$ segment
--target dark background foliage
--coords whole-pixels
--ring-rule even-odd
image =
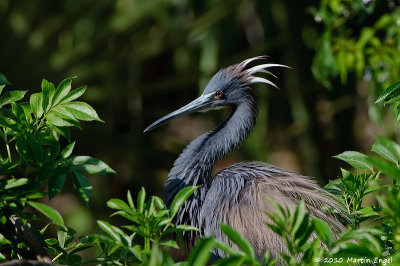
[[[76,76],[74,86],[89,85],[83,99],[91,104],[105,123],[83,123],[85,134],[78,130],[72,132],[77,142],[76,153],[91,155],[104,161],[116,171],[115,175],[89,177],[94,186],[89,212],[68,187],[49,203],[66,216],[66,224],[85,233],[93,229],[95,220],[109,215],[104,209],[106,200],[112,197],[123,197],[129,188],[135,195],[143,185],[150,195],[162,195],[164,181],[173,162],[185,145],[192,139],[216,125],[225,115],[221,112],[198,114],[180,118],[154,131],[144,134],[142,129],[155,120],[195,98],[218,69],[257,55],[270,55],[270,61],[291,66],[291,70],[273,70],[280,78],[275,82],[281,89],[258,85],[261,107],[256,129],[242,147],[217,164],[217,169],[241,160],[260,160],[315,177],[323,184],[339,175],[340,162],[331,157],[346,150],[367,151],[374,141],[373,134],[393,135],[392,126],[377,128],[367,115],[366,99],[369,95],[367,82],[355,74],[349,74],[343,83],[343,77],[331,77],[329,90],[312,75],[311,66],[325,29],[317,14],[310,7],[319,8],[319,1],[275,0],[264,1],[218,0],[196,1],[163,0],[117,1],[95,0],[73,1],[51,1],[37,0],[23,1],[1,0],[0,5],[0,26],[2,38],[0,45],[1,70],[12,84],[14,89],[28,89],[39,91],[42,77],[57,83],[69,76]],[[348,36],[356,38],[361,30],[359,23],[371,25],[383,14],[391,10],[386,1],[376,1],[373,12],[363,12],[351,21],[353,27]],[[362,1],[335,1],[340,2],[356,2],[362,6]]]

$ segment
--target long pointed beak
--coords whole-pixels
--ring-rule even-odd
[[[177,117],[195,112],[200,111],[204,111],[210,108],[211,105],[213,101],[213,93],[205,95],[203,95],[186,105],[179,109],[159,119],[147,127],[143,132],[146,132],[158,127],[168,122]]]

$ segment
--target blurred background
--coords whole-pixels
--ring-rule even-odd
[[[128,189],[135,195],[143,185],[150,195],[162,195],[164,183],[170,168],[182,149],[194,138],[211,129],[224,119],[224,111],[195,114],[177,119],[169,124],[143,135],[142,130],[155,120],[189,102],[200,94],[209,80],[218,69],[258,55],[268,55],[271,62],[289,65],[292,69],[273,69],[279,79],[274,81],[281,89],[277,90],[269,86],[257,85],[261,107],[256,127],[244,145],[219,162],[215,170],[242,160],[260,160],[316,178],[321,185],[338,176],[341,167],[348,167],[332,156],[347,150],[356,150],[367,153],[375,139],[374,134],[395,138],[399,134],[392,125],[395,118],[392,112],[384,113],[381,107],[372,103],[383,89],[400,78],[400,14],[397,1],[338,0],[324,1],[302,0],[80,0],[32,0],[26,1],[0,0],[0,70],[12,84],[11,89],[29,89],[31,93],[39,91],[42,77],[57,84],[66,77],[75,76],[72,87],[89,86],[83,100],[91,104],[106,123],[91,122],[82,123],[84,131],[76,130],[71,133],[77,143],[73,152],[77,155],[89,155],[103,160],[118,173],[108,176],[88,176],[94,187],[89,210],[74,194],[70,179],[64,191],[49,203],[66,217],[66,224],[83,233],[93,232],[96,219],[108,220],[109,211],[104,203],[111,198],[124,198]]]

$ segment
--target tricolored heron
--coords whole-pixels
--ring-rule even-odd
[[[334,233],[338,233],[346,229],[333,213],[327,213],[324,209],[341,209],[340,205],[310,177],[303,176],[262,162],[249,161],[241,162],[225,168],[212,177],[212,171],[216,161],[241,144],[248,136],[252,130],[255,123],[258,111],[258,102],[253,87],[253,83],[264,83],[277,87],[270,80],[253,75],[262,72],[275,76],[265,69],[273,67],[287,67],[282,64],[253,64],[267,59],[263,56],[248,59],[219,71],[212,77],[201,96],[183,107],[163,117],[146,128],[145,132],[155,128],[179,116],[199,111],[204,111],[223,108],[227,109],[227,118],[213,130],[198,137],[187,146],[176,161],[167,178],[164,197],[165,202],[169,205],[176,194],[183,188],[187,186],[197,185],[201,186],[185,203],[178,212],[175,223],[180,224],[187,224],[200,228],[200,232],[190,232],[184,235],[185,241],[192,246],[198,239],[200,235],[213,236],[228,243],[219,226],[219,222],[228,224],[242,234],[253,246],[257,256],[261,258],[267,249],[275,257],[282,251],[286,251],[285,245],[281,237],[274,233],[265,223],[270,221],[263,211],[271,212],[275,210],[265,198],[269,197],[282,205],[288,205],[294,209],[301,199],[305,200],[306,207],[311,216],[325,220],[331,227]],[[216,256],[225,256],[221,251],[216,250]]]

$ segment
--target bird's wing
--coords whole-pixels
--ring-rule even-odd
[[[272,256],[276,256],[282,251],[287,251],[282,239],[264,223],[271,222],[264,212],[275,212],[274,207],[264,198],[269,197],[283,206],[287,205],[292,208],[296,207],[300,199],[304,199],[307,209],[311,216],[325,220],[331,227],[334,233],[343,232],[345,228],[335,215],[326,211],[326,207],[341,211],[342,207],[333,199],[332,195],[322,189],[310,178],[260,162],[242,162],[221,170],[215,177],[208,192],[201,211],[201,228],[206,236],[213,236],[233,246],[222,233],[218,223],[220,222],[230,225],[248,239],[253,246],[258,257],[262,257],[266,250],[270,250]],[[218,256],[225,256],[221,252]]]

